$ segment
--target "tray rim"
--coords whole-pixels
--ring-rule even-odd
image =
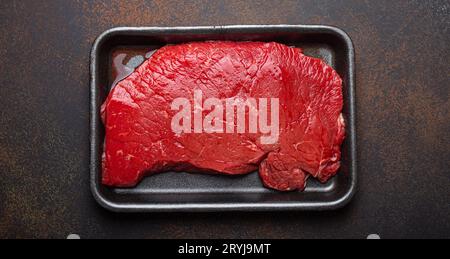
[[[355,72],[355,52],[353,43],[349,35],[343,30],[334,26],[324,25],[281,25],[237,25],[215,26],[139,27],[117,27],[106,30],[97,37],[92,47],[90,57],[90,188],[96,202],[104,208],[114,212],[206,212],[229,211],[314,211],[336,210],[345,207],[352,199],[356,193],[357,179],[357,148],[356,131]],[[116,34],[134,32],[142,33],[169,32],[193,32],[197,31],[222,32],[225,30],[242,30],[273,29],[294,29],[306,31],[323,32],[331,33],[340,38],[345,44],[348,61],[348,86],[349,100],[347,100],[349,110],[348,129],[347,137],[349,140],[350,157],[349,162],[351,164],[350,177],[350,186],[343,195],[333,201],[325,202],[287,202],[265,203],[261,204],[255,203],[224,204],[206,203],[171,204],[122,204],[109,200],[100,192],[97,165],[99,159],[97,151],[100,144],[95,134],[99,121],[99,114],[97,110],[97,99],[99,94],[96,85],[97,85],[96,70],[98,63],[98,58],[97,54],[102,43],[110,37]]]

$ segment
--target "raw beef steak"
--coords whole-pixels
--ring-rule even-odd
[[[342,81],[337,72],[321,60],[305,56],[300,49],[276,43],[246,42],[200,42],[164,47],[155,53],[129,76],[117,84],[111,91],[102,108],[102,116],[106,130],[103,163],[103,183],[108,186],[125,187],[135,186],[144,176],[165,171],[182,171],[226,174],[230,175],[247,174],[258,170],[264,185],[277,190],[304,190],[308,175],[325,182],[338,172],[341,156],[340,147],[345,137],[344,121],[341,113],[343,105]],[[193,121],[200,116],[203,120],[214,107],[205,108],[208,97],[215,101],[236,100],[249,104],[246,100],[257,100],[256,104],[247,106],[245,128],[238,129],[237,120],[230,122],[223,107],[215,110],[221,117],[213,122],[215,131],[207,131]],[[278,122],[279,129],[272,142],[263,140],[266,133],[251,131],[250,121],[251,108],[261,108],[264,99],[269,104],[266,113],[268,120],[267,124]],[[181,109],[189,106],[193,110],[183,113],[189,117],[179,121],[185,126],[183,132],[174,131],[174,118],[181,113],[174,105],[175,100],[186,100],[191,102],[176,106]],[[196,98],[196,93],[201,93],[201,99]],[[259,120],[264,114],[259,110]],[[227,132],[227,126],[235,131]],[[272,119],[275,113],[277,120]],[[260,129],[262,124],[258,119]]]

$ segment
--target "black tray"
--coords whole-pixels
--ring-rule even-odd
[[[328,210],[340,208],[349,202],[355,191],[357,170],[355,117],[354,52],[351,40],[347,34],[339,29],[327,26],[278,25],[276,26],[231,26],[209,27],[147,28],[117,28],[109,30],[100,35],[94,44],[91,55],[91,160],[90,164],[91,178],[91,189],[96,200],[104,207],[110,210],[120,212],[192,211],[231,211],[304,210]],[[344,116],[346,123],[347,137],[342,148],[342,167],[338,175],[326,184],[321,184],[314,180],[310,180],[304,192],[291,192],[285,193],[269,190],[263,187],[257,173],[236,177],[213,175],[178,173],[170,172],[147,177],[137,187],[130,189],[107,188],[101,184],[101,158],[104,135],[104,129],[99,115],[100,107],[107,95],[111,84],[111,57],[116,49],[155,49],[167,44],[206,40],[259,41],[274,41],[303,48],[307,55],[320,58],[336,69],[344,81]]]

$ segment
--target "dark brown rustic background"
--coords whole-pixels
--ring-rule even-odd
[[[64,238],[70,233],[78,233],[84,238],[119,237],[173,238],[328,238],[337,237],[364,238],[371,233],[379,233],[383,238],[450,237],[450,118],[449,114],[450,4],[448,0],[408,1],[365,1],[359,0],[337,1],[309,0],[297,1],[40,1],[0,0],[0,238]],[[226,24],[326,24],[341,27],[353,38],[356,49],[358,126],[360,183],[357,195],[349,206],[339,211],[322,213],[230,213],[186,214],[116,214],[105,211],[96,204],[89,191],[89,52],[94,39],[104,30],[117,26],[181,26]]]

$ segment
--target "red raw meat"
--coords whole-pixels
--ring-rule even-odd
[[[310,175],[324,182],[336,174],[340,166],[340,147],[345,137],[344,121],[341,113],[343,105],[342,81],[338,74],[322,60],[305,56],[300,49],[276,43],[246,42],[202,42],[163,47],[129,76],[114,87],[106,100],[102,114],[106,127],[105,150],[103,158],[103,183],[108,186],[125,187],[135,186],[144,176],[165,171],[181,171],[215,173],[234,175],[251,173],[259,169],[259,174],[265,186],[282,191],[303,190],[307,179]],[[277,142],[271,145],[263,145],[260,140],[261,134],[188,133],[177,135],[171,129],[171,120],[177,111],[170,110],[172,101],[180,97],[193,99],[193,90],[202,90],[204,98],[279,98],[279,116],[280,134]]]

